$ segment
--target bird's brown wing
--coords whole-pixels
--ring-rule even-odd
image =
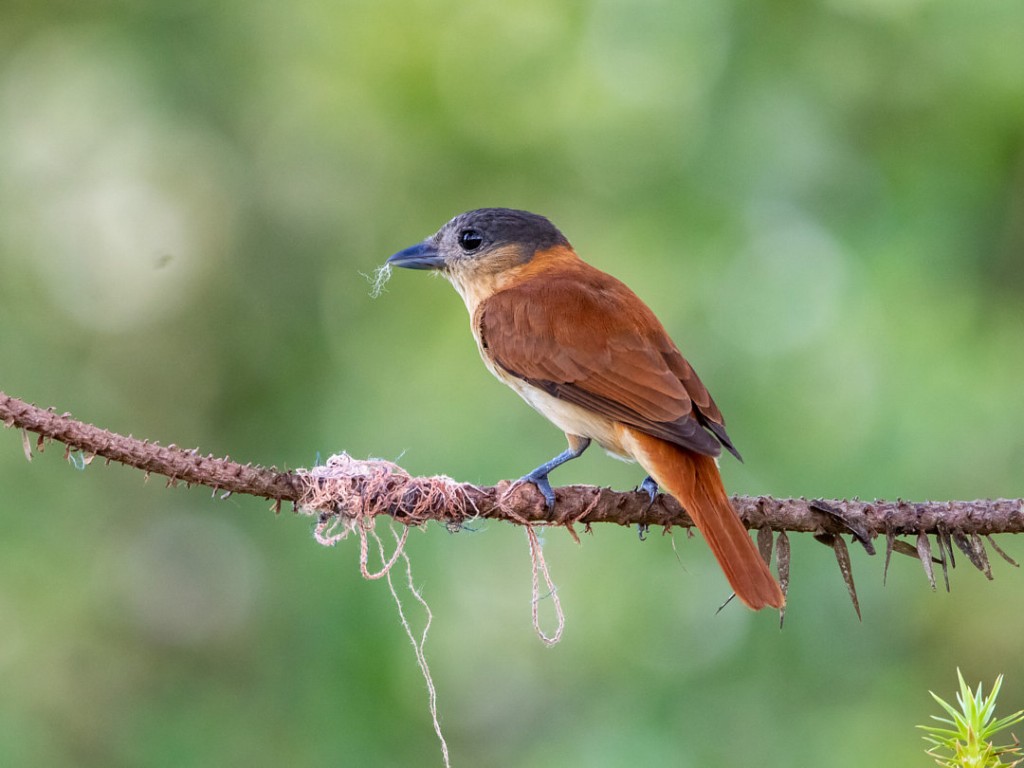
[[[649,308],[621,282],[580,261],[564,270],[499,291],[480,304],[476,320],[484,349],[505,371],[558,398],[609,417],[649,434],[702,454],[719,456],[722,444],[735,453],[718,408],[688,362],[683,357]]]

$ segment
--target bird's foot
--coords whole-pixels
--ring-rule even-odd
[[[591,439],[567,434],[569,442],[569,447],[559,455],[537,467],[514,483],[513,488],[527,482],[532,483],[538,489],[545,499],[547,509],[549,513],[555,506],[555,495],[548,480],[548,473],[568,461],[578,457],[584,452],[591,443]]]
[[[545,499],[546,506],[549,511],[553,509],[555,505],[555,494],[549,482],[547,472],[543,472],[535,470],[520,478],[515,482],[514,486],[518,486],[525,483],[530,483],[535,486]]]
[[[658,492],[658,484],[651,476],[647,476],[636,490],[643,490],[649,495],[649,502],[645,509],[643,514],[646,515],[653,506]],[[646,540],[646,536],[648,529],[648,525],[644,523],[638,525],[638,535],[641,541]]]
[[[649,499],[649,505],[645,510],[645,514],[652,507],[656,499],[658,492],[658,485],[652,476],[647,476],[637,490],[642,490],[648,493]]]

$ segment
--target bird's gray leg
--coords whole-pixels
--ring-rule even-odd
[[[529,482],[535,485],[544,497],[549,510],[555,506],[555,496],[548,479],[548,473],[552,470],[567,462],[580,456],[591,443],[591,439],[572,435],[567,435],[570,447],[549,461],[539,466],[518,480],[517,483]]]
[[[658,485],[652,476],[647,476],[637,490],[642,490],[648,493],[649,499],[649,503],[644,511],[644,515],[650,510],[654,503],[658,492]],[[647,524],[640,524],[638,527],[638,535],[641,541],[645,540],[648,528]]]
[[[640,485],[638,490],[643,490],[649,495],[650,503],[645,511],[648,511],[654,503],[658,492],[658,484],[652,476],[647,476],[643,482]]]

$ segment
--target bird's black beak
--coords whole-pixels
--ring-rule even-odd
[[[428,241],[424,241],[401,251],[393,255],[387,260],[387,264],[394,266],[415,269],[439,269],[444,266],[444,259],[440,254],[435,246]]]

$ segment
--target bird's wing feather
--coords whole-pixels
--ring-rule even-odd
[[[501,290],[481,303],[476,317],[482,345],[501,368],[547,393],[693,451],[712,456],[720,455],[721,444],[735,452],[724,429],[723,419],[708,392],[649,308],[621,282],[580,261],[571,268]]]

